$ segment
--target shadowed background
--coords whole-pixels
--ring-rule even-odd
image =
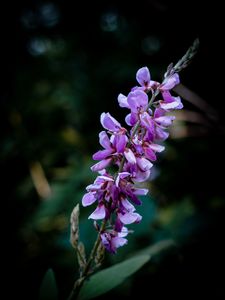
[[[109,112],[123,124],[126,111],[117,106],[117,97],[120,92],[127,94],[132,86],[136,86],[135,75],[138,68],[148,65],[153,79],[160,81],[169,63],[178,61],[197,36],[200,40],[200,51],[190,66],[180,74],[182,84],[175,89],[184,99],[184,110],[176,114],[177,120],[171,130],[171,137],[166,143],[166,152],[160,155],[152,174],[152,181],[147,183],[151,193],[143,199],[144,205],[138,210],[143,216],[143,223],[134,226],[135,232],[130,238],[128,243],[115,257],[107,256],[105,266],[121,260],[131,253],[165,238],[174,238],[179,248],[158,257],[120,287],[109,293],[108,297],[128,297],[140,291],[148,293],[149,298],[171,296],[175,299],[186,299],[195,295],[203,298],[207,295],[214,299],[221,299],[225,296],[224,285],[219,272],[224,269],[224,200],[223,175],[218,174],[224,164],[223,146],[224,134],[224,100],[221,94],[222,81],[217,73],[222,63],[219,6],[197,5],[193,0],[186,3],[147,0],[134,4],[118,1],[72,3],[68,1],[21,1],[11,7],[10,3],[2,11],[4,33],[2,63],[3,85],[1,89],[1,169],[3,178],[2,201],[3,205],[2,214],[5,218],[2,229],[7,231],[6,237],[2,242],[7,251],[7,265],[6,274],[8,299],[15,295],[24,299],[38,299],[39,288],[45,272],[51,267],[54,271],[58,285],[59,299],[66,299],[74,280],[77,270],[75,255],[69,243],[69,217],[72,209],[81,199],[87,185],[95,178],[90,171],[92,153],[98,150],[98,133],[101,129],[99,118],[102,111]],[[91,209],[82,209],[81,220],[81,237],[89,251],[95,236],[91,221],[86,221]]]

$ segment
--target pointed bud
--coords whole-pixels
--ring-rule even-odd
[[[86,260],[86,256],[84,244],[81,242],[79,242],[77,249],[77,256],[78,262],[81,272],[83,271],[86,266],[87,261]]]
[[[71,223],[70,240],[72,246],[76,249],[78,244],[79,236],[79,204],[77,204],[74,208],[71,214],[70,223]]]
[[[100,243],[97,250],[95,258],[95,262],[96,268],[100,267],[104,259],[105,253],[105,248],[103,244],[101,243]]]

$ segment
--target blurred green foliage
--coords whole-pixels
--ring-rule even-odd
[[[2,196],[7,197],[5,213],[12,221],[5,223],[10,232],[7,237],[9,249],[9,286],[11,286],[13,269],[17,298],[38,299],[39,288],[45,273],[50,268],[54,271],[60,299],[65,299],[68,295],[78,271],[75,254],[69,242],[69,220],[72,209],[81,199],[87,185],[93,181],[95,175],[90,170],[92,153],[98,149],[98,133],[101,129],[99,118],[101,112],[108,111],[119,120],[123,120],[126,112],[118,108],[117,95],[122,91],[125,95],[135,84],[135,71],[143,65],[149,66],[153,79],[160,80],[168,64],[180,58],[196,36],[200,36],[201,48],[198,57],[181,76],[182,82],[204,98],[205,102],[216,108],[220,107],[218,119],[209,118],[205,125],[191,120],[182,120],[174,124],[186,133],[166,142],[167,150],[159,158],[154,170],[153,181],[147,183],[150,189],[150,196],[143,197],[143,205],[137,210],[144,218],[139,225],[131,226],[134,232],[129,239],[129,244],[118,251],[116,256],[106,256],[105,267],[123,260],[133,253],[164,239],[173,238],[178,248],[151,261],[143,270],[110,293],[108,297],[128,296],[150,289],[153,296],[173,295],[175,299],[184,299],[196,291],[196,295],[211,295],[214,300],[225,295],[223,284],[217,270],[224,266],[223,243],[224,212],[225,206],[224,200],[223,177],[218,175],[218,169],[223,170],[224,158],[219,149],[223,149],[224,129],[223,121],[224,108],[214,90],[205,85],[217,59],[207,35],[207,14],[198,22],[199,11],[194,4],[186,6],[186,15],[175,1],[168,2],[144,1],[140,7],[114,1],[91,4],[82,3],[74,9],[72,3],[57,1],[21,1],[15,7],[15,15],[8,17],[16,34],[15,45],[8,54],[1,113],[2,133],[0,158],[4,180]],[[95,229],[87,218],[92,209],[81,209],[81,238],[89,252],[95,238]],[[182,23],[183,36],[167,32],[166,27],[176,28],[178,22]],[[185,108],[205,116],[206,112],[185,101]],[[197,282],[200,276],[205,282],[204,286]],[[9,288],[9,298],[16,292]],[[190,289],[182,295],[188,284]],[[191,14],[192,24],[188,21]]]

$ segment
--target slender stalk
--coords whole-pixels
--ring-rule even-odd
[[[106,226],[107,221],[103,220],[102,224],[100,229],[96,240],[84,269],[79,278],[75,283],[72,291],[68,299],[68,300],[72,300],[76,299],[83,284],[85,280],[90,273],[90,270],[98,249],[98,247],[101,241],[101,234],[104,230]],[[168,78],[174,74],[179,72],[187,66],[196,54],[199,46],[199,41],[200,40],[196,39],[193,44],[188,50],[185,54],[177,63],[173,68],[173,64],[170,64],[165,75],[165,77],[161,85],[162,86]],[[135,125],[126,146],[127,148],[131,146],[132,140],[140,127],[141,124],[140,119]],[[160,91],[160,85],[152,94],[151,98],[148,104],[146,111],[150,108]],[[124,155],[119,166],[118,173],[116,173],[115,176],[119,173],[123,171],[123,169],[125,162],[125,157]],[[79,252],[78,251],[78,255],[81,256]]]
[[[103,221],[97,237],[95,243],[93,247],[86,265],[83,271],[80,276],[80,278],[76,281],[68,299],[69,300],[71,300],[76,299],[83,284],[86,278],[89,274],[92,263],[94,259],[99,245],[101,240],[101,232],[105,229],[107,221],[104,219]]]

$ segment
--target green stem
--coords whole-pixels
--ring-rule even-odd
[[[100,229],[96,240],[86,265],[83,271],[80,276],[80,278],[76,281],[69,297],[68,300],[71,300],[76,299],[83,284],[86,278],[89,274],[90,269],[93,261],[95,257],[97,250],[101,240],[101,232],[105,229],[107,221],[104,219],[103,221]]]

